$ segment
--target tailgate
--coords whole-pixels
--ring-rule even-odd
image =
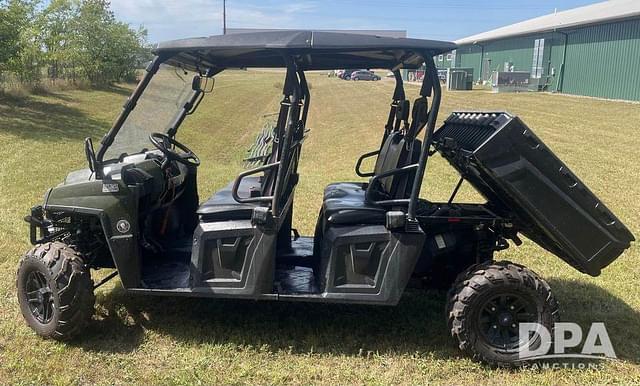
[[[634,238],[627,228],[518,117],[502,112],[456,112],[451,115],[434,135],[434,144],[437,150],[478,190],[496,207],[512,214],[516,226],[526,236],[582,272],[595,276],[629,247]]]

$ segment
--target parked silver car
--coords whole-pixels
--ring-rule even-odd
[[[368,80],[377,81],[381,79],[382,78],[371,71],[365,70],[359,70],[353,72],[350,77],[352,81],[353,79],[354,81],[363,80]]]

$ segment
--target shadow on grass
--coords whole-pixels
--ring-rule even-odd
[[[447,336],[443,312],[445,298],[444,293],[415,291],[408,292],[397,307],[260,301],[132,296],[118,288],[98,300],[98,316],[89,329],[75,344],[92,351],[125,352],[134,350],[143,340],[144,330],[150,330],[188,344],[232,344],[275,352],[282,351],[294,353],[326,353],[350,355],[370,355],[378,353],[402,353],[431,352],[437,357],[448,357],[459,354]]]
[[[132,83],[130,84],[126,83],[121,84],[96,85],[91,88],[93,90],[111,93],[116,94],[127,97],[131,95],[137,83]]]
[[[28,96],[19,98],[0,96],[0,120],[3,131],[37,142],[49,142],[54,143],[63,140],[81,140],[89,136],[99,138],[110,127],[110,123],[92,118],[80,110],[61,103],[48,102]],[[56,94],[65,100],[70,98],[61,94]]]
[[[105,295],[99,303],[99,317],[76,344],[90,351],[125,352],[134,350],[144,340],[144,331],[149,330],[187,344],[231,344],[273,352],[308,353],[327,353],[352,356],[378,354],[427,354],[435,358],[455,358],[461,355],[448,333],[444,319],[445,294],[441,292],[408,291],[397,307],[307,303],[204,299],[200,298],[177,298],[129,296],[121,287]],[[620,299],[598,286],[581,282],[552,279],[550,283],[562,305],[562,320],[580,323],[586,332],[591,322],[604,322],[607,328],[619,358],[636,362],[640,361],[640,314]]]
[[[603,322],[610,338],[616,354],[619,359],[640,363],[640,313],[622,300],[601,287],[590,283],[579,281],[556,279],[547,280],[560,303],[560,320],[566,322],[580,323],[585,338],[593,322]]]
[[[58,99],[65,102],[73,102],[74,98],[61,92],[58,90],[52,90],[44,88],[31,91],[33,96],[34,95],[52,98]],[[20,99],[24,100],[30,98],[30,96],[24,96]]]

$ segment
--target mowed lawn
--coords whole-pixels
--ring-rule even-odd
[[[129,296],[116,279],[97,291],[96,316],[82,337],[67,344],[39,339],[22,321],[15,295],[15,272],[20,255],[29,248],[27,225],[22,220],[32,205],[40,203],[46,189],[60,182],[68,171],[85,167],[82,139],[90,135],[96,144],[117,115],[130,89],[129,85],[100,91],[69,91],[17,100],[0,97],[0,384],[12,383],[25,384],[214,384],[227,383],[422,384],[565,384],[640,383],[640,249],[635,245],[597,278],[586,277],[531,242],[499,253],[496,258],[523,262],[548,280],[561,305],[563,321],[577,321],[586,327],[592,322],[605,322],[620,361],[605,362],[602,370],[495,370],[463,357],[447,334],[443,312],[445,293],[410,291],[396,308]],[[506,110],[519,115],[630,228],[633,233],[640,236],[640,105],[543,94],[493,94],[475,91],[444,93],[440,122],[453,110]],[[392,82],[346,82],[317,73],[310,75],[312,102],[308,125],[311,130],[303,150],[295,211],[295,226],[304,234],[311,234],[326,183],[353,180],[355,159],[362,153],[377,148],[388,111]],[[199,186],[202,201],[241,171],[242,158],[268,114],[277,111],[283,73],[235,72],[220,74],[214,93],[208,96],[197,113],[189,117],[177,137],[200,155]],[[429,163],[423,196],[445,201],[457,181],[456,173],[437,155]],[[481,199],[465,184],[458,198],[469,201]],[[413,99],[418,87],[408,86]]]

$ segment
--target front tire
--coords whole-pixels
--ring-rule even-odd
[[[550,286],[534,272],[521,265],[505,261],[499,262],[490,261],[473,266],[458,276],[449,293],[446,312],[448,325],[451,335],[457,342],[460,349],[476,359],[495,366],[516,366],[520,364],[519,351],[526,345],[534,349],[541,343],[538,335],[533,334],[527,342],[520,341],[518,333],[520,323],[537,323],[552,331],[553,323],[557,321],[559,316],[558,304],[551,292]]]
[[[56,241],[37,245],[22,257],[18,268],[16,281],[18,300],[23,317],[29,326],[40,336],[58,340],[69,340],[81,332],[90,320],[94,312],[95,297],[93,291],[93,284],[89,270],[85,265],[80,253],[70,246],[64,243]]]

